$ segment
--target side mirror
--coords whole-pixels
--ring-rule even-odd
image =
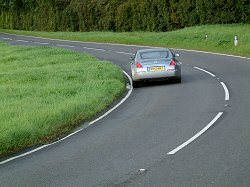
[[[130,61],[131,59],[132,61],[136,58],[134,57],[130,57]]]
[[[177,54],[174,54],[174,57],[179,57],[181,55]]]

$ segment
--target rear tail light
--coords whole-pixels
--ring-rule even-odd
[[[140,63],[136,63],[136,68],[143,68],[142,64]]]
[[[175,66],[176,64],[177,63],[173,60],[171,60],[170,65],[171,66]]]

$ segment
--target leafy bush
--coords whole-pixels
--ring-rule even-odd
[[[128,0],[124,1],[118,0],[52,0],[11,0],[0,0],[0,27],[24,30],[55,31],[167,31],[195,25],[207,24],[250,23],[250,0],[160,0]]]

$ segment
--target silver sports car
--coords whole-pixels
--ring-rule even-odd
[[[178,83],[182,82],[181,81],[181,65],[175,57],[179,57],[179,54],[173,54],[171,50],[167,48],[158,48],[153,49],[148,49],[138,50],[135,55],[135,56],[130,59],[132,60],[131,67],[133,84],[133,88],[138,86],[140,82],[150,80],[167,80],[171,79],[176,81]]]

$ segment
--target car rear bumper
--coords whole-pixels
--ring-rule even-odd
[[[136,72],[132,75],[133,81],[140,81],[153,79],[154,80],[169,79],[173,79],[181,77],[181,73],[175,69],[174,70],[168,71],[156,72],[158,73],[154,72],[140,71]]]

